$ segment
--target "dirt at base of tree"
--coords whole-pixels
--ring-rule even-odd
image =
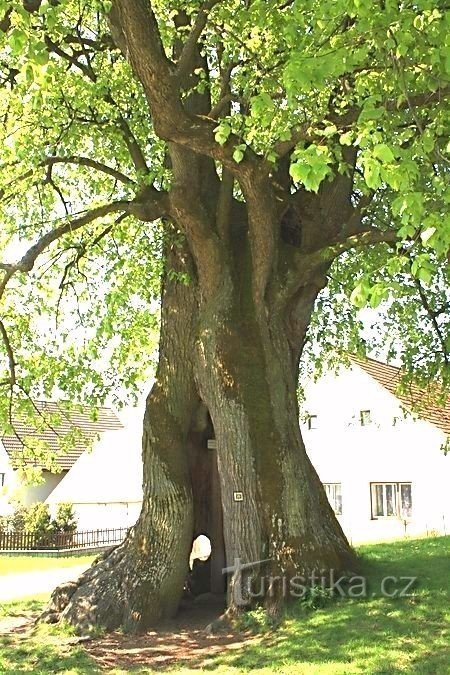
[[[176,618],[161,625],[159,631],[152,631],[139,635],[128,635],[118,631],[111,632],[102,637],[89,640],[73,638],[61,639],[61,643],[73,644],[79,640],[81,645],[95,662],[100,670],[107,672],[115,668],[127,670],[139,667],[162,671],[177,666],[196,668],[207,667],[208,663],[219,654],[229,651],[238,651],[247,643],[261,639],[256,636],[227,628],[213,633],[206,632],[205,627],[217,620],[223,610],[223,600],[208,594],[199,597],[192,603],[180,610]],[[32,627],[32,617],[28,616],[14,617],[13,622],[7,619],[0,621],[0,631],[2,635],[13,635],[16,640],[26,640]]]
[[[227,651],[238,651],[250,640],[257,639],[240,633],[230,632],[208,635],[201,629],[186,628],[179,630],[172,630],[152,632],[139,636],[125,636],[120,633],[114,632],[101,639],[97,639],[83,646],[96,662],[99,668],[103,669],[107,672],[114,668],[131,669],[139,666],[163,671],[181,665],[193,668],[207,667],[212,658]]]

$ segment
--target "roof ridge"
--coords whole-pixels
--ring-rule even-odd
[[[59,466],[63,469],[70,469],[78,458],[85,451],[87,442],[104,432],[123,429],[124,426],[114,410],[109,407],[104,406],[97,408],[98,415],[93,419],[89,414],[91,408],[82,404],[75,404],[73,408],[61,409],[56,401],[47,401],[52,404],[52,408],[47,408],[48,412],[60,412],[63,416],[59,430],[52,428],[50,422],[43,429],[34,429],[27,420],[18,415],[16,427],[20,427],[20,435],[3,433],[1,437],[2,444],[12,460],[19,453],[24,451],[24,444],[20,438],[28,437],[46,443],[54,455]],[[82,434],[78,442],[74,439],[73,447],[66,451],[63,447],[62,439],[72,432]],[[45,468],[42,463],[37,462],[38,467]]]

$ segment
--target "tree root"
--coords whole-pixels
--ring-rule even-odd
[[[66,621],[74,626],[78,634],[85,634],[100,626],[108,630],[114,630],[122,624],[125,612],[124,573],[126,569],[125,546],[122,544],[104,551],[93,563],[77,580],[60,585],[53,591],[49,603],[40,616],[37,622],[56,623],[61,620]]]

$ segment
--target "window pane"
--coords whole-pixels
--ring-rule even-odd
[[[400,515],[404,518],[408,518],[412,517],[412,505],[411,484],[401,484],[400,487],[401,509]]]
[[[360,413],[360,421],[362,426],[367,426],[371,424],[371,414],[370,410],[361,410]]]
[[[334,511],[338,515],[342,515],[342,506],[341,483],[329,483],[324,485],[325,490],[329,501]]]
[[[336,484],[335,486],[334,503],[334,510],[337,515],[341,515],[342,513],[342,501],[341,484]]]
[[[396,492],[395,485],[390,484],[386,484],[385,488],[386,492],[386,516],[392,516],[397,515],[396,502]]]
[[[311,430],[317,429],[318,427],[317,415],[310,415],[308,419],[308,429]]]
[[[375,517],[380,516],[385,516],[383,505],[383,485],[374,485],[373,488],[373,514]]]

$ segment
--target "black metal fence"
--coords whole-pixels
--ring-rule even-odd
[[[14,532],[0,531],[0,551],[62,550],[70,550],[95,548],[99,547],[110,546],[121,543],[124,539],[127,533],[129,528],[115,528],[113,529],[103,529],[78,531],[71,533],[49,533],[41,534],[22,531]]]

